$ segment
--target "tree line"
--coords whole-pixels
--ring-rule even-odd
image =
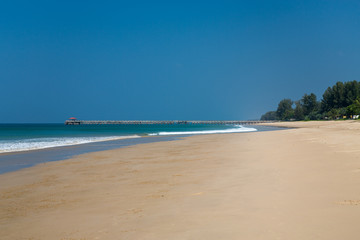
[[[261,116],[261,120],[309,120],[332,119],[337,119],[346,117],[350,118],[355,115],[360,115],[360,82],[354,80],[347,82],[338,82],[333,86],[326,89],[320,101],[317,100],[317,97],[314,93],[306,94],[298,101],[293,101],[290,99],[284,99],[280,101],[276,110],[277,111],[270,111]]]

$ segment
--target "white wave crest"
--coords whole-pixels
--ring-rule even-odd
[[[83,144],[95,142],[99,142],[106,141],[126,139],[137,138],[141,137],[137,135],[133,135],[131,136],[122,136],[100,137],[73,137],[51,138],[40,138],[16,140],[9,141],[5,140],[0,141],[0,153],[4,153],[35,150],[49,148],[67,146]]]
[[[162,132],[149,134],[149,136],[153,136],[172,135],[191,135],[206,134],[210,134],[229,133],[250,132],[257,131],[257,129],[253,128],[249,128],[241,126],[237,126],[236,128],[225,129],[219,130],[212,130],[196,131],[170,132]]]

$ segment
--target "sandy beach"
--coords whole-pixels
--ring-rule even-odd
[[[41,164],[34,167],[0,175],[0,239],[50,240],[125,239],[157,240],[238,239],[252,240],[271,239],[297,240],[312,239],[320,240],[359,239],[360,203],[360,121],[329,121],[325,122],[295,122],[270,124],[274,126],[295,127],[280,131],[194,136],[177,141],[150,143],[113,150],[84,154],[72,159]]]

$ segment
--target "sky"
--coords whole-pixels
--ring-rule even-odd
[[[292,1],[240,1],[80,1],[76,0],[32,1],[2,0],[0,4],[0,123],[60,123],[71,117],[87,120],[244,120],[259,119],[263,113],[276,109],[279,101],[284,98],[299,99],[306,93],[314,93],[321,99],[323,92],[338,81],[360,80],[360,1],[334,1],[330,0]]]

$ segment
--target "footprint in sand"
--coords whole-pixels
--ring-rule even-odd
[[[349,205],[353,206],[360,205],[360,200],[344,200],[342,201],[336,202],[337,205]]]

